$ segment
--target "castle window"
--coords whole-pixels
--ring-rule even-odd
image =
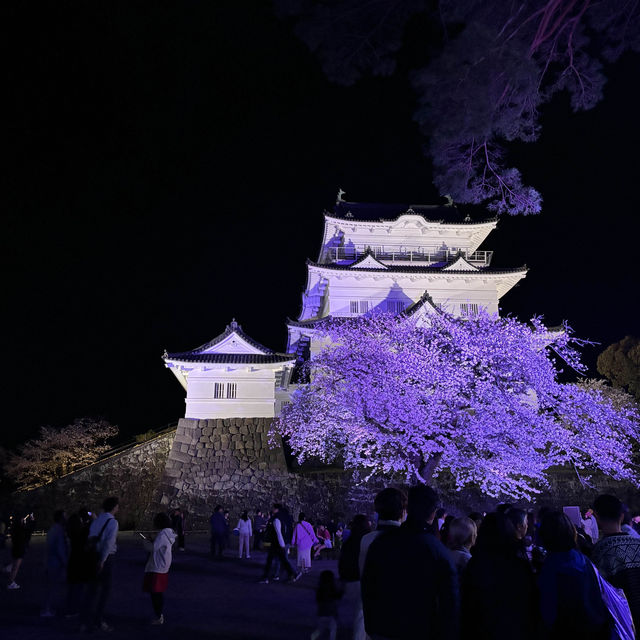
[[[236,398],[237,390],[237,383],[227,383],[227,396],[225,396],[229,399],[234,399]]]
[[[369,312],[369,304],[368,300],[359,300],[353,301],[353,299],[350,303],[350,314],[363,314]]]
[[[219,399],[224,398],[224,383],[214,383],[214,397],[215,399]]]
[[[460,303],[460,312],[462,316],[473,316],[478,314],[479,309],[479,305],[476,303]]]
[[[405,306],[404,302],[397,300],[387,300],[386,302],[387,312],[392,313],[400,313],[404,310]]]

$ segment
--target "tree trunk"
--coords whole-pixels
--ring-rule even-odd
[[[422,460],[418,470],[420,476],[425,483],[429,483],[442,457],[442,453],[437,453],[429,458],[428,460]]]

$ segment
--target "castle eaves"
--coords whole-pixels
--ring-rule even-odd
[[[481,221],[472,221],[462,215],[455,205],[430,205],[363,203],[339,201],[331,212],[325,212],[325,217],[354,222],[393,222],[403,215],[418,215],[428,222],[449,225],[484,225],[494,223],[498,220],[494,217],[485,219]]]
[[[307,264],[310,268],[325,271],[330,271],[341,272],[345,274],[363,273],[369,273],[383,276],[390,273],[399,273],[408,275],[419,274],[427,274],[447,276],[454,275],[475,276],[480,277],[490,275],[525,273],[529,270],[526,265],[516,268],[502,269],[480,268],[474,271],[470,270],[454,269],[445,270],[446,265],[430,266],[387,265],[387,269],[383,270],[376,268],[369,268],[361,267],[357,269],[351,269],[351,265],[321,264],[307,258]]]
[[[202,363],[229,364],[269,364],[290,362],[295,360],[295,354],[282,354],[278,353],[264,354],[233,354],[211,353],[203,353],[185,352],[183,353],[167,353],[164,357],[165,361],[172,361]]]

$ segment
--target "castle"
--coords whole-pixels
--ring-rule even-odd
[[[498,222],[494,219],[475,222],[463,216],[450,200],[445,206],[366,204],[344,201],[340,190],[334,209],[324,212],[324,233],[317,261],[307,261],[307,281],[298,318],[287,320],[288,338],[286,350],[280,353],[257,343],[233,320],[220,335],[191,351],[164,353],[164,362],[186,391],[186,415],[178,424],[154,507],[185,506],[195,519],[205,522],[214,502],[240,509],[279,500],[295,510],[319,514],[368,512],[375,486],[362,485],[343,469],[298,467],[286,458],[284,445],[270,427],[298,385],[297,368],[322,347],[315,325],[326,317],[350,317],[381,311],[402,314],[430,314],[441,308],[459,317],[475,314],[481,308],[497,314],[499,299],[526,275],[526,268],[496,270],[491,268],[492,251],[479,249]]]
[[[287,321],[288,341],[286,352],[276,352],[254,341],[233,320],[224,332],[207,343],[188,352],[165,353],[164,361],[186,391],[186,418],[197,419],[242,418],[272,418],[279,415],[282,404],[288,401],[295,386],[295,367],[322,347],[314,337],[314,326],[326,317],[351,317],[377,311],[396,313],[429,313],[438,307],[458,316],[472,315],[482,308],[497,314],[499,299],[526,275],[526,267],[497,270],[491,268],[492,251],[480,250],[480,246],[497,224],[496,218],[477,222],[464,218],[451,200],[445,205],[366,204],[344,201],[340,190],[333,211],[324,211],[324,233],[317,261],[307,260],[307,282],[302,297],[302,309],[298,319]]]

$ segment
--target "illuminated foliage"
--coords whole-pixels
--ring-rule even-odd
[[[118,427],[102,419],[81,418],[61,429],[45,426],[40,428],[39,437],[28,441],[19,447],[18,452],[10,457],[7,467],[7,475],[23,488],[31,488],[44,484],[96,461],[100,456],[112,447],[105,442],[118,434]]]
[[[631,463],[632,449],[639,437],[638,413],[632,408],[614,406],[600,389],[558,382],[557,359],[582,370],[570,329],[550,334],[537,318],[529,326],[511,318],[497,318],[484,313],[462,320],[445,314],[432,314],[429,326],[419,326],[411,319],[383,314],[327,321],[319,331],[330,343],[308,363],[311,383],[295,391],[291,404],[284,407],[277,427],[301,462],[312,456],[325,462],[340,461],[347,467],[361,470],[368,476],[401,474],[409,480],[425,481],[444,470],[450,471],[458,487],[473,484],[491,496],[530,497],[546,483],[546,472],[555,465],[572,465],[579,474],[587,475],[596,469],[615,478],[639,482]]]

